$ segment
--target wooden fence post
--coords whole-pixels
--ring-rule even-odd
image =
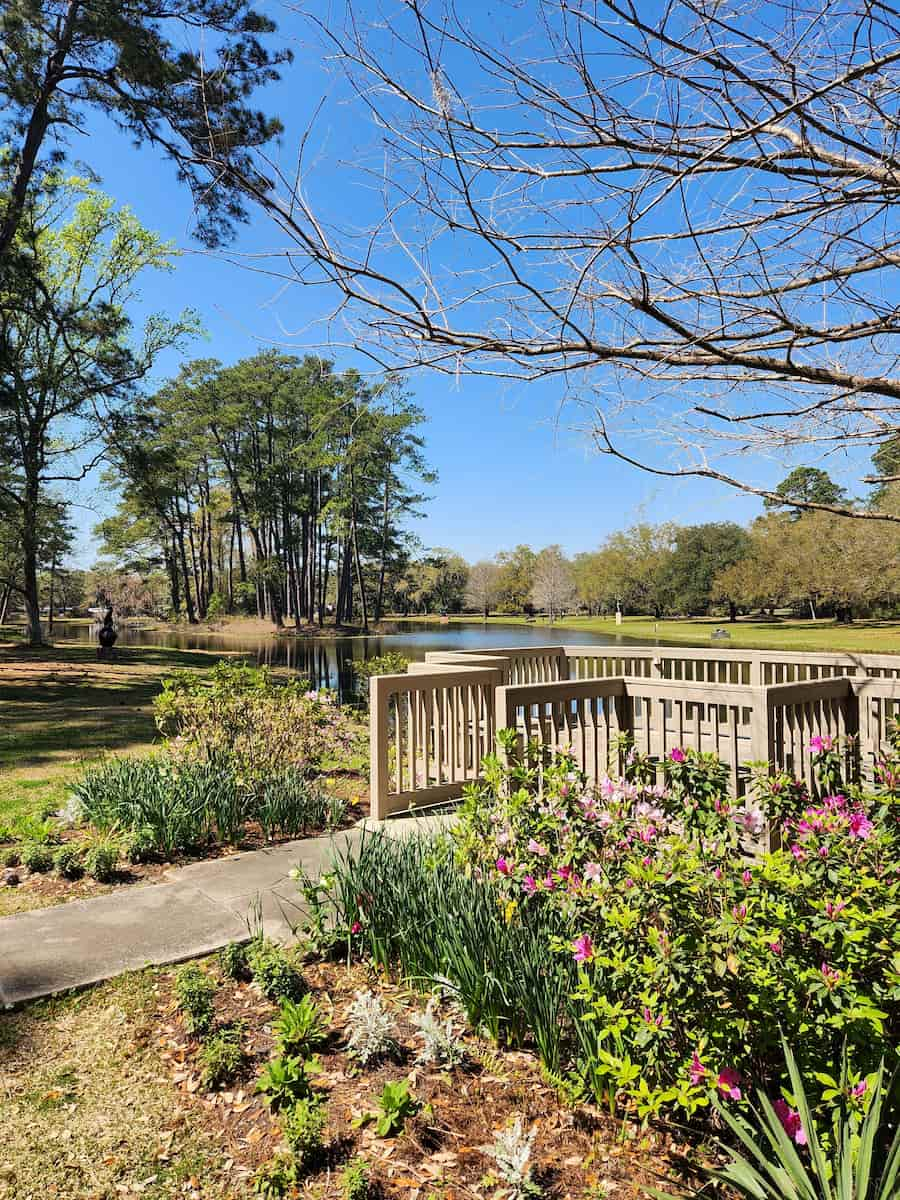
[[[389,778],[389,762],[388,694],[387,689],[390,685],[386,678],[372,676],[369,684],[370,698],[370,810],[373,820],[384,820],[388,814]]]

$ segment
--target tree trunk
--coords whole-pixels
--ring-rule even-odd
[[[4,625],[7,620],[10,601],[12,593],[12,589],[11,585],[6,585],[3,590],[0,600],[0,626]]]
[[[353,554],[355,562],[357,582],[359,588],[363,631],[369,631],[367,601],[365,591],[359,550],[356,511],[354,506],[351,525],[352,535]]]
[[[25,606],[28,641],[30,646],[39,648],[43,643],[43,633],[40,620],[40,605],[37,573],[38,565],[38,518],[39,484],[38,473],[30,454],[26,454],[22,534],[21,538],[23,561],[23,591]]]

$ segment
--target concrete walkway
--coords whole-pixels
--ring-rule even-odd
[[[119,890],[94,898],[0,918],[0,1007],[8,1007],[113,977],[128,970],[183,961],[210,953],[233,940],[247,940],[260,914],[264,934],[286,943],[306,916],[301,897],[288,872],[299,867],[315,879],[330,862],[333,853],[359,841],[367,830],[381,828],[394,838],[432,834],[446,827],[452,816],[425,816],[368,822],[331,836],[305,839],[168,870],[163,883]]]
[[[6,1007],[107,979],[128,970],[176,962],[207,954],[234,940],[247,940],[256,910],[261,909],[264,933],[284,942],[305,916],[295,882],[289,878],[289,871],[298,866],[315,877],[330,860],[333,849],[344,847],[363,836],[358,828],[327,837],[299,840],[274,847],[191,864],[166,872],[166,882],[112,892],[93,899],[76,901],[0,919],[0,1005]]]

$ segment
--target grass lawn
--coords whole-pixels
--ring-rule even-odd
[[[847,651],[900,654],[900,621],[859,620],[849,625],[838,625],[832,620],[806,620],[776,619],[772,621],[743,618],[732,624],[722,617],[667,619],[656,621],[651,617],[625,617],[621,626],[617,626],[614,618],[588,617],[570,617],[556,621],[551,627],[545,619],[527,622],[524,617],[499,616],[487,618],[489,624],[526,625],[546,631],[548,644],[564,642],[567,629],[626,638],[651,644],[656,642],[687,645],[799,651]],[[711,635],[716,628],[725,628],[731,637],[729,641],[711,642]],[[473,622],[477,617],[451,617],[451,622]],[[424,618],[420,616],[407,618],[412,621],[433,620],[436,624],[440,618]]]
[[[190,1096],[174,1088],[159,1059],[155,1041],[161,1032],[156,1014],[159,1002],[158,975],[151,971],[125,976],[86,992],[29,1006],[25,1011],[0,1015],[0,1107],[4,1142],[0,1150],[0,1198],[27,1200],[54,1196],[77,1200],[124,1196],[156,1200],[180,1197],[220,1199],[250,1195],[246,1176],[235,1175],[226,1142],[198,1114]]]
[[[115,662],[98,662],[93,646],[73,642],[35,651],[16,643],[0,643],[0,828],[20,832],[33,820],[64,803],[69,780],[88,762],[106,753],[147,749],[157,737],[151,707],[162,677],[176,669],[200,671],[207,670],[223,657],[218,654],[150,647],[122,648]]]

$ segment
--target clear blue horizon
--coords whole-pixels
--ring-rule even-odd
[[[710,481],[665,479],[644,473],[608,456],[592,453],[587,436],[572,428],[579,413],[562,408],[561,382],[520,383],[463,375],[458,381],[424,372],[409,377],[410,388],[427,415],[426,456],[440,476],[423,518],[410,526],[426,546],[451,548],[473,562],[525,541],[537,547],[559,542],[568,554],[595,548],[609,533],[639,521],[695,523],[718,520],[748,521],[761,512],[761,501]],[[362,353],[341,347],[339,331],[328,337],[328,317],[336,299],[321,288],[280,281],[253,267],[254,256],[279,247],[278,233],[262,213],[240,229],[233,245],[217,255],[202,251],[191,239],[191,197],[176,180],[174,168],[151,149],[136,150],[107,120],[92,115],[85,137],[72,136],[70,159],[82,159],[100,176],[100,186],[119,203],[131,206],[145,224],[174,242],[180,252],[172,274],[150,273],[142,280],[142,311],[173,314],[187,306],[199,311],[208,333],[180,355],[167,354],[150,386],[173,374],[184,359],[213,356],[228,364],[271,345],[293,353],[326,353],[342,369],[354,366],[370,374],[371,364]],[[261,106],[281,116],[286,128],[278,153],[289,164],[315,105],[335,86],[316,45],[304,37],[302,19],[277,5],[262,4],[280,23],[280,36],[294,49],[295,61],[259,99]],[[343,162],[366,133],[356,109],[335,102],[326,109],[327,126],[321,126],[317,192],[339,196],[343,211],[354,202],[345,185]],[[87,567],[96,555],[89,529],[114,507],[115,499],[93,476],[78,492],[76,514],[79,542],[74,562]],[[790,469],[783,462],[753,462],[758,479],[771,486]],[[663,445],[647,452],[658,466],[669,465]]]

